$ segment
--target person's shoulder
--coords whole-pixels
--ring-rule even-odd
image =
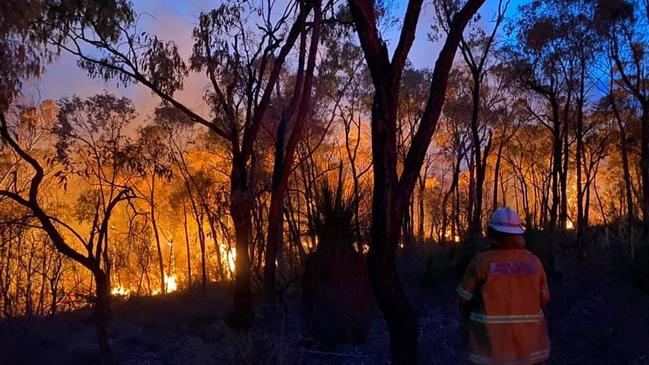
[[[543,264],[540,258],[535,254],[531,251],[527,249],[524,248],[520,250],[522,255],[526,258],[525,259],[530,261],[534,261],[543,268]]]
[[[524,253],[524,255],[538,259],[538,256],[534,253],[526,248],[521,248],[520,250],[523,255]]]
[[[498,257],[499,250],[494,249],[493,247],[487,246],[475,254],[473,260],[476,264],[480,264],[487,263],[494,260],[494,259]]]

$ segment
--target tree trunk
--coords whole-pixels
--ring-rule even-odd
[[[562,136],[563,140],[562,145],[563,150],[561,159],[562,165],[561,170],[559,174],[560,180],[561,193],[559,221],[560,223],[560,230],[564,232],[567,227],[568,215],[568,201],[567,190],[568,180],[569,158],[569,127],[566,118],[563,122],[564,124]]]
[[[553,147],[552,166],[551,170],[552,172],[552,185],[551,187],[552,199],[550,211],[550,218],[548,223],[550,235],[552,234],[557,227],[557,217],[559,202],[559,175],[561,168],[562,146],[559,113],[559,107],[557,102],[552,98],[552,110],[553,126],[552,131],[553,139],[552,143]]]
[[[426,175],[424,172],[424,176],[420,178],[419,190],[418,201],[418,239],[419,243],[424,243],[424,236],[425,214],[425,200],[426,180]]]
[[[503,148],[504,150],[505,141],[501,141],[499,146],[494,169],[493,193],[492,210],[493,212],[499,208],[498,199],[499,182],[500,174],[500,170]]]
[[[377,88],[372,109],[372,125],[374,188],[372,207],[371,245],[368,256],[368,272],[375,296],[389,328],[391,356],[393,364],[415,364],[417,360],[418,327],[415,315],[402,287],[396,269],[396,250],[398,246],[404,211],[400,208],[401,202],[397,201],[398,189],[396,171],[396,142],[394,134],[385,133],[388,125],[393,125],[396,120],[396,105],[392,102],[396,98],[385,95],[386,91]]]
[[[476,197],[475,193],[476,191],[476,178],[475,174],[476,172],[475,151],[472,149],[471,155],[467,156],[467,160],[469,175],[468,195],[467,212],[467,220],[469,232],[469,236],[471,233],[474,213]]]
[[[472,99],[472,103],[471,130],[475,172],[474,175],[472,201],[473,201],[472,214],[470,217],[470,225],[469,229],[470,235],[480,237],[481,233],[483,186],[486,167],[483,160],[481,141],[479,133],[480,76],[479,72],[473,72]]]
[[[283,114],[282,119],[278,127],[273,176],[270,208],[268,222],[268,237],[264,276],[264,296],[266,300],[271,300],[275,292],[276,261],[278,249],[282,242],[284,201],[289,182],[289,178],[293,169],[294,154],[305,122],[311,109],[311,91],[314,75],[320,28],[320,3],[313,6],[314,16],[309,53],[306,69],[303,74],[303,67],[299,67],[298,74],[298,81],[303,79],[303,83],[297,81],[290,105]],[[297,115],[291,132],[285,147],[284,142],[286,128],[296,106],[298,106]],[[300,66],[303,66],[306,49],[306,33],[302,32],[300,51]]]
[[[635,222],[635,212],[633,200],[633,189],[630,171],[626,131],[622,121],[621,115],[620,115],[615,102],[611,96],[611,104],[620,133],[620,149],[623,166],[623,174],[625,185],[625,189],[627,221],[628,226],[626,239],[630,247],[631,256],[633,256],[634,248],[632,240],[633,234],[632,234]]]
[[[102,364],[107,365],[114,364],[108,329],[108,323],[110,316],[110,300],[108,282],[107,278],[104,272],[99,269],[94,269],[93,274],[96,288],[95,289],[96,296],[95,309],[95,316],[96,334],[101,356]]]
[[[191,261],[190,242],[188,230],[188,224],[186,207],[183,201],[183,225],[186,245],[187,265],[186,275],[187,279],[187,284],[188,288],[192,288],[192,282]]]
[[[203,227],[203,214],[196,212],[196,219],[198,227],[198,234],[199,244],[201,256],[201,291],[203,296],[207,295],[206,294],[207,288],[207,272],[206,265],[207,267],[206,248],[206,242],[205,235]]]
[[[276,186],[271,194],[271,199],[268,216],[268,235],[266,249],[264,272],[263,294],[265,302],[273,302],[276,292],[275,288],[276,274],[277,257],[279,246],[283,244],[283,216],[282,211],[284,206],[282,197],[281,202]]]
[[[642,201],[643,223],[643,242],[645,245],[649,245],[649,102],[645,101],[642,106],[643,110],[642,117],[642,131],[641,129],[642,136],[641,140],[642,144],[641,149],[641,164],[642,186],[643,197]]]
[[[181,153],[178,161],[178,165],[182,172],[184,171],[183,176],[183,180],[191,206],[191,211],[195,219],[197,227],[200,252],[201,256],[201,292],[204,297],[206,294],[207,279],[206,262],[206,255],[205,236],[203,228],[203,222],[202,213],[199,212],[198,206],[190,184],[193,180]],[[190,258],[188,258],[188,273],[191,274]],[[188,255],[189,253],[189,244],[186,240]],[[185,224],[187,226],[187,220]]]
[[[456,189],[458,185],[460,169],[461,162],[463,158],[463,152],[462,154],[459,148],[458,150],[457,160],[454,165],[451,183],[449,189],[445,194],[443,198],[442,204],[442,208],[444,212],[442,219],[442,233],[443,237],[442,241],[447,243],[447,228],[448,230],[446,209],[448,200]],[[450,215],[453,219],[455,208],[454,210],[455,204],[452,204]],[[455,229],[451,228],[451,235],[450,239],[454,241]]]
[[[584,120],[583,112],[584,100],[585,97],[584,92],[585,65],[582,60],[579,95],[577,102],[576,135],[577,142],[576,149],[576,164],[577,186],[577,246],[580,251],[580,256],[582,259],[585,255],[585,247],[583,247],[583,236],[588,221],[587,214],[585,220],[584,209],[584,203],[589,205],[589,198],[584,202],[584,192],[582,180],[582,162],[584,158],[583,124]]]
[[[401,35],[393,57],[389,59],[387,47],[378,32],[374,1],[360,0],[349,0],[350,9],[374,86],[371,120],[371,130],[374,183],[370,248],[368,255],[368,272],[375,297],[387,323],[390,333],[391,362],[396,365],[417,363],[418,327],[415,314],[400,283],[396,268],[396,255],[404,209],[408,209],[414,187],[440,116],[445,99],[449,73],[465,27],[482,4],[484,0],[469,0],[453,17],[446,40],[440,52],[433,72],[430,93],[418,128],[413,137],[404,161],[402,175],[398,176],[397,161],[396,124],[399,101],[399,88],[408,53],[414,41],[419,16],[423,0],[412,0],[408,2]]]
[[[407,206],[404,210],[402,216],[402,234],[401,243],[406,251],[409,252],[412,245],[413,239],[412,212],[411,207],[412,209],[412,200],[411,198]]]
[[[164,262],[161,246],[156,217],[155,208],[154,191],[155,193],[155,173],[152,177],[152,182],[150,193],[150,208],[152,228],[153,229],[156,245],[158,258],[158,262],[160,278],[160,293],[165,294],[166,292]]]
[[[233,159],[231,178],[231,206],[230,208],[235,230],[236,244],[235,275],[233,307],[228,317],[228,322],[235,327],[245,327],[251,325],[254,318],[252,310],[251,277],[250,269],[249,244],[252,233],[252,227],[251,223],[253,200],[251,189],[248,185],[248,176],[245,161],[242,161],[239,155],[235,155]]]
[[[552,122],[552,131],[553,141],[552,139],[553,150],[551,174],[551,191],[552,197],[549,220],[546,224],[549,237],[548,245],[549,253],[549,266],[551,270],[556,270],[553,250],[554,234],[558,227],[557,216],[560,198],[559,193],[559,177],[562,165],[561,163],[562,153],[561,124],[559,113],[559,105],[555,98],[551,98]]]
[[[223,261],[220,248],[220,245],[217,239],[217,230],[215,224],[215,217],[211,213],[207,212],[208,223],[210,228],[210,232],[212,236],[212,240],[214,244],[217,264],[216,265],[216,270],[217,280],[221,279],[225,281],[225,274],[223,268]]]

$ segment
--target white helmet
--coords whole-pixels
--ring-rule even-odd
[[[521,221],[517,213],[508,207],[498,208],[492,215],[488,226],[498,232],[510,234],[523,234],[524,232],[521,226]]]

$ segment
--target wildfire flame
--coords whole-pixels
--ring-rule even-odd
[[[111,290],[111,294],[117,296],[128,296],[130,293],[130,289],[126,288],[120,284],[119,284]]]
[[[167,294],[175,291],[179,288],[177,288],[176,274],[168,275],[165,272],[164,277],[164,282]]]
[[[235,272],[236,252],[236,248],[232,247],[227,253],[227,261],[229,269],[231,272]]]
[[[567,230],[571,230],[574,229],[574,225],[572,221],[568,220],[566,220],[565,226]]]
[[[452,232],[453,231],[449,228],[446,229],[445,237],[450,237],[451,235],[452,237],[452,241],[456,243],[459,243],[460,241],[461,240],[459,235],[454,235],[452,236]]]

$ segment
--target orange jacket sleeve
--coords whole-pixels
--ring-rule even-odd
[[[543,307],[547,305],[550,299],[550,294],[548,286],[546,273],[540,261],[538,263],[540,267],[540,302],[542,307]]]
[[[458,297],[458,305],[463,318],[468,319],[470,311],[470,303],[480,282],[483,278],[480,268],[480,261],[478,256],[475,256],[470,262],[466,269],[462,279],[456,290]]]

